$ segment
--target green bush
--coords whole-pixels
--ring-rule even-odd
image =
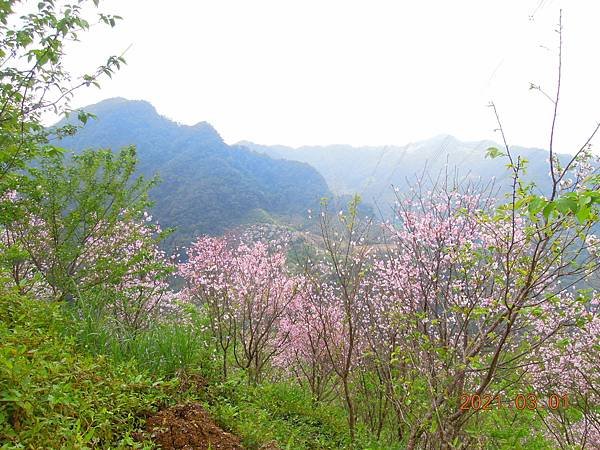
[[[145,416],[155,410],[168,399],[176,384],[151,377],[131,363],[115,363],[103,355],[92,356],[79,353],[74,338],[68,335],[71,326],[59,304],[33,300],[5,291],[0,291],[0,402],[0,441],[3,448],[119,448],[148,447],[152,444],[133,443],[132,434],[142,426]]]

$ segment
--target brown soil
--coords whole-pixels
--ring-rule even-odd
[[[152,440],[164,450],[178,449],[191,450],[214,450],[218,449],[225,450],[242,450],[243,448],[238,438],[232,434],[224,431],[214,422],[198,403],[189,403],[172,407],[159,412],[147,420],[146,429]]]

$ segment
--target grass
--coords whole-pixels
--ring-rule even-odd
[[[10,292],[0,291],[0,449],[27,448],[64,448],[73,449],[96,448],[153,448],[152,442],[136,442],[134,436],[142,429],[147,416],[163,407],[187,400],[200,400],[222,427],[239,435],[247,449],[257,448],[266,443],[275,442],[283,449],[330,449],[347,447],[348,439],[343,409],[332,406],[314,406],[306,392],[290,383],[266,383],[256,387],[248,384],[242,372],[234,372],[228,382],[222,382],[208,336],[203,330],[202,318],[196,316],[182,324],[158,324],[151,329],[121,340],[114,337],[108,324],[99,317],[69,314],[63,305],[28,298]],[[187,383],[187,390],[181,387],[198,374],[209,386]]]
[[[152,328],[128,337],[117,339],[109,323],[96,313],[100,309],[93,307],[84,311],[77,311],[78,325],[74,330],[79,346],[87,352],[98,355],[108,355],[113,362],[132,363],[138,368],[164,377],[182,379],[182,384],[187,385],[185,378],[199,375],[205,382],[202,388],[188,394],[201,401],[219,425],[239,436],[247,448],[256,449],[265,444],[276,442],[281,449],[334,449],[347,447],[349,443],[345,411],[338,406],[314,405],[308,392],[289,382],[266,383],[256,386],[250,385],[243,372],[231,368],[230,378],[224,382],[221,378],[221,359],[214,352],[206,318],[195,309],[191,308],[185,311],[184,320],[177,323],[156,324]]]
[[[116,363],[106,356],[82,354],[77,347],[75,338],[64,332],[72,327],[59,305],[30,299],[6,292],[0,292],[0,413],[0,443],[2,449],[17,448],[151,448],[150,443],[135,443],[132,436],[142,426],[144,417],[172,399],[177,382],[161,380],[138,368],[133,362]]]
[[[243,444],[249,448],[257,448],[263,444],[274,441],[283,449],[331,449],[346,448],[349,443],[345,414],[343,410],[337,407],[313,404],[307,392],[289,383],[266,383],[256,386],[249,385],[243,378],[234,376],[226,382],[212,385],[209,389],[207,407],[218,422],[242,437]]]
[[[269,381],[257,386],[250,384],[242,371],[232,370],[228,381],[221,380],[219,355],[214,354],[205,321],[198,312],[191,309],[183,322],[156,324],[150,329],[117,338],[114,329],[93,310],[72,312],[63,305],[23,297],[0,288],[0,449],[27,448],[153,448],[152,442],[136,442],[133,437],[143,428],[146,417],[161,408],[185,401],[200,401],[222,427],[238,435],[247,449],[257,449],[262,445],[275,442],[282,449],[336,449],[349,447],[349,436],[345,412],[340,403],[331,405],[313,403],[308,392],[289,381]],[[475,436],[486,435],[497,444],[495,448],[551,448],[542,435],[532,433],[539,418],[532,413],[515,416],[499,410],[482,417],[468,431]],[[359,425],[354,448],[375,450],[393,448],[378,441]]]
[[[208,334],[204,331],[204,325],[194,310],[187,310],[186,320],[181,322],[154,323],[151,328],[139,332],[126,334],[116,332],[109,321],[93,311],[76,309],[74,317],[77,324],[73,332],[80,347],[87,352],[96,355],[107,355],[115,362],[133,362],[140,370],[149,372],[162,377],[175,377],[180,374],[190,372],[199,373],[206,378],[215,378],[218,370]]]

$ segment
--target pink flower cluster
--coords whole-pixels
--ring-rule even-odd
[[[0,245],[6,248],[18,249],[25,257],[8,262],[13,282],[22,292],[30,291],[41,297],[55,297],[63,293],[65,288],[73,289],[77,296],[85,297],[96,293],[102,304],[121,324],[131,328],[140,328],[145,326],[160,313],[172,309],[177,297],[169,288],[167,277],[174,269],[174,265],[159,247],[155,238],[160,232],[160,227],[150,223],[150,216],[146,215],[140,220],[132,219],[127,211],[122,211],[119,218],[111,223],[94,216],[85,218],[80,227],[69,231],[58,223],[51,223],[31,214],[1,230]]]
[[[286,256],[283,249],[273,252],[269,250],[267,244],[259,242],[249,245],[242,243],[233,245],[224,238],[202,237],[195,241],[188,251],[188,261],[179,265],[179,275],[185,279],[187,287],[182,292],[183,299],[203,306],[209,316],[213,332],[224,352],[231,350],[238,366],[253,371],[254,377],[258,378],[266,365],[289,342],[290,334],[282,331],[282,321],[291,304],[300,294],[300,278],[289,275],[286,266]]]

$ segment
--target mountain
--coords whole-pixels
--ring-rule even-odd
[[[185,245],[197,234],[218,234],[238,225],[251,222],[270,222],[302,220],[308,209],[317,208],[320,198],[330,195],[327,183],[317,171],[306,163],[273,158],[238,145],[228,146],[210,124],[202,121],[193,126],[180,125],[158,114],[149,102],[113,98],[83,109],[97,116],[73,136],[61,140],[61,146],[76,151],[88,148],[110,148],[114,150],[132,144],[137,146],[140,173],[149,176],[158,173],[162,182],[149,193],[155,203],[152,213],[163,227],[176,227],[177,231],[170,240],[169,245]]]
[[[347,194],[360,193],[365,201],[378,205],[385,214],[395,199],[394,187],[406,191],[410,182],[425,171],[434,179],[447,170],[452,178],[456,174],[458,179],[486,183],[493,179],[498,190],[506,193],[510,188],[511,180],[506,158],[486,159],[486,148],[498,145],[491,141],[463,142],[449,135],[440,135],[428,140],[417,142],[402,146],[366,147],[353,147],[348,145],[306,146],[295,148],[283,146],[266,146],[244,141],[237,144],[252,150],[277,158],[305,162],[316,168],[323,175],[329,186],[335,194]],[[541,149],[517,147],[511,147],[512,154],[529,160],[526,178],[535,182],[544,193],[549,187],[548,152]],[[568,155],[560,155],[559,159],[564,162],[569,159]]]

